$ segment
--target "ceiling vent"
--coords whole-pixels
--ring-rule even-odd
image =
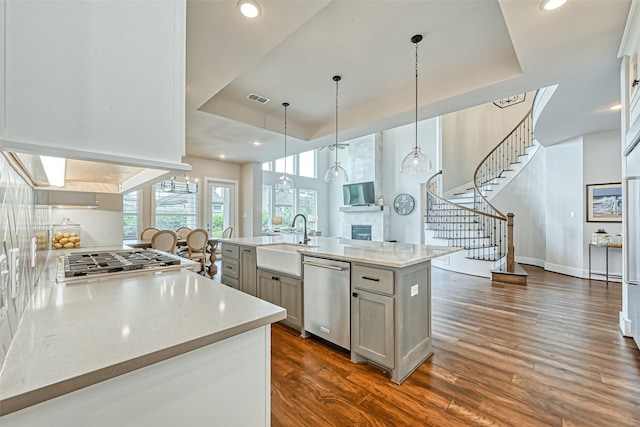
[[[270,99],[259,95],[254,93],[250,93],[247,97],[248,99],[253,100],[259,103],[264,104],[268,103],[270,100]]]

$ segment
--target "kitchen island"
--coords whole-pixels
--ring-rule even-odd
[[[3,426],[56,425],[204,425],[216,419],[221,424],[268,425],[270,418],[270,324],[285,317],[284,309],[239,292],[185,269],[103,277],[69,285],[56,283],[59,254],[53,253],[39,280],[7,355],[0,377],[0,422]]]
[[[392,381],[400,384],[433,353],[431,327],[431,259],[462,250],[458,248],[411,244],[315,237],[306,245],[299,244],[300,236],[286,235],[222,240],[222,283],[253,294],[286,308],[287,312],[286,324],[300,330],[303,337],[313,335],[349,350],[354,363],[373,363],[388,372]],[[278,252],[271,256],[276,261],[272,266],[260,260],[260,251],[269,252],[270,245],[289,261],[291,251],[299,252],[299,266],[293,262],[277,263]],[[322,268],[335,271],[331,275],[322,273]]]

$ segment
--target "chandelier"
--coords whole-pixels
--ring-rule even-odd
[[[526,97],[526,93],[521,93],[523,94],[519,94],[503,98],[499,100],[493,101],[493,104],[500,108],[504,108],[524,102]]]
[[[162,180],[160,188],[162,192],[171,193],[181,193],[183,194],[198,193],[198,178],[194,182],[190,182],[189,178],[185,175],[183,181],[178,181],[175,176],[170,178],[170,180]]]

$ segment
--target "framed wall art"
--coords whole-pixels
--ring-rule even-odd
[[[622,211],[623,207],[622,194],[622,187],[621,183],[610,183],[608,184],[591,184],[586,186],[587,194],[587,222],[622,222]]]

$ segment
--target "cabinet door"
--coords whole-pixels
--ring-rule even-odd
[[[389,368],[394,368],[394,298],[363,291],[356,290],[352,293],[351,304],[352,311],[351,328],[352,351],[376,363]]]
[[[240,279],[239,277],[240,290],[251,295],[256,296],[257,294],[257,279],[256,252],[255,248],[242,247],[240,253]]]
[[[262,299],[276,305],[281,305],[280,296],[280,282],[276,280],[274,275],[270,273],[264,271],[258,270],[257,275],[257,296]]]
[[[281,306],[287,310],[287,316],[286,321],[291,324],[298,327],[302,327],[302,288],[301,281],[284,276],[279,276],[280,288],[280,298]]]

